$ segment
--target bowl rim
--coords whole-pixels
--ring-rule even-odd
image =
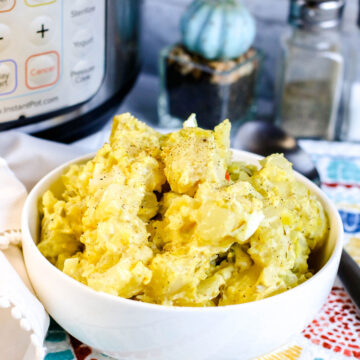
[[[239,304],[232,304],[220,306],[196,307],[174,306],[142,302],[129,299],[95,290],[64,273],[45,258],[37,247],[31,234],[29,225],[30,213],[30,208],[34,201],[37,201],[44,192],[39,193],[44,183],[48,181],[59,172],[63,172],[66,168],[73,164],[87,161],[94,157],[97,152],[91,152],[66,162],[55,168],[39,180],[27,196],[23,209],[21,218],[22,242],[26,242],[31,250],[37,258],[37,260],[49,267],[49,271],[53,272],[59,276],[59,280],[66,282],[70,286],[74,286],[85,295],[90,296],[96,296],[100,300],[110,301],[120,305],[159,311],[164,312],[183,312],[187,313],[198,312],[219,312],[235,310],[240,307],[243,309],[270,303],[282,297],[283,298],[299,291],[304,287],[318,280],[335,261],[338,268],[343,245],[343,239],[344,233],[343,226],[340,215],[334,203],[328,197],[321,188],[302,175],[295,171],[296,176],[321,202],[325,206],[328,217],[333,216],[335,225],[330,227],[330,236],[331,231],[336,231],[336,242],[329,258],[325,264],[310,278],[295,287],[278,294],[258,300]],[[235,149],[231,149],[232,153],[245,157],[251,158],[251,160],[258,161],[265,157],[249,152]],[[25,263],[26,267],[26,256],[24,252]]]

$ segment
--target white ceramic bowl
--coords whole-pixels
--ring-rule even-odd
[[[342,248],[343,227],[338,212],[332,203],[320,189],[298,173],[297,178],[303,183],[320,199],[328,214],[331,227],[328,240],[317,256],[317,263],[320,269],[313,277],[297,287],[273,297],[250,303],[211,308],[194,308],[168,307],[138,302],[97,292],[67,276],[46,260],[36,247],[39,231],[38,200],[47,189],[56,187],[56,181],[71,163],[82,162],[93,156],[88,155],[57,168],[46,176],[33,188],[25,203],[22,220],[23,246],[26,267],[36,293],[50,315],[68,332],[83,342],[101,351],[118,358],[126,359],[177,360],[193,359],[240,360],[253,358],[269,352],[288,342],[291,337],[302,330],[314,317],[325,301],[336,275]],[[261,157],[246,152],[234,151],[234,159],[255,163]]]

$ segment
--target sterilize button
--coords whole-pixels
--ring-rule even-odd
[[[8,45],[10,41],[10,30],[8,26],[4,24],[0,24],[0,51],[4,50]]]
[[[0,12],[7,12],[12,10],[15,6],[16,0],[0,0]]]
[[[92,33],[90,29],[86,28],[85,28],[83,29],[82,29],[77,32],[72,40],[72,44],[73,48],[75,54],[79,56],[85,55],[90,50],[94,43],[94,38]]]
[[[60,70],[59,67],[59,57],[58,53],[54,51],[51,51],[46,53],[38,54],[31,56],[26,60],[26,86],[30,89],[36,89],[53,85],[56,83],[59,77]]]
[[[93,0],[76,0],[70,12],[70,16],[73,21],[79,24],[87,23],[95,12],[96,11],[96,7]]]
[[[15,61],[11,60],[2,60],[4,61],[0,61],[0,95],[5,95],[13,93],[16,89],[17,85],[17,67]]]
[[[29,31],[29,35],[32,42],[38,45],[40,45],[45,44],[49,42],[53,36],[54,30],[54,26],[53,22],[51,18],[47,16],[39,16],[32,21],[30,25]]]

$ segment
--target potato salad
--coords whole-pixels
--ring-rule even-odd
[[[230,122],[225,120],[212,131],[198,128],[193,114],[184,124],[183,129],[163,135],[126,113],[114,117],[110,139],[90,161],[71,165],[62,176],[56,190],[48,190],[42,197],[39,207],[41,222],[39,249],[46,258],[66,274],[97,291],[144,302],[172,306],[218,306],[251,302],[283,292],[296,286],[311,277],[314,271],[308,265],[309,254],[319,248],[327,238],[329,223],[321,203],[304,185],[296,180],[291,164],[281,154],[274,154],[254,165],[233,161],[230,146]]]

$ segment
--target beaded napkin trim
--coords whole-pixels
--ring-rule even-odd
[[[1,294],[0,292],[0,308],[5,309],[10,309],[11,314],[12,318],[19,321],[19,325],[21,329],[27,332],[31,332],[30,338],[31,344],[35,350],[35,356],[34,360],[43,360],[46,352],[45,347],[42,346],[42,341],[39,340],[26,316],[22,313],[20,308],[13,303],[9,298],[9,295]],[[21,229],[12,229],[0,233],[0,250],[6,250],[11,245],[21,247]]]
[[[11,230],[7,230],[3,232],[0,232],[0,250],[6,250],[9,246],[10,245],[21,246],[21,230],[19,229],[13,229]]]
[[[43,360],[46,352],[44,347],[40,344],[43,342],[39,340],[37,336],[33,331],[31,324],[21,311],[19,307],[18,307],[12,302],[7,297],[0,294],[0,308],[7,309],[11,308],[11,315],[14,319],[19,321],[20,328],[27,332],[32,332],[30,338],[31,344],[35,350],[35,356],[34,360]]]

